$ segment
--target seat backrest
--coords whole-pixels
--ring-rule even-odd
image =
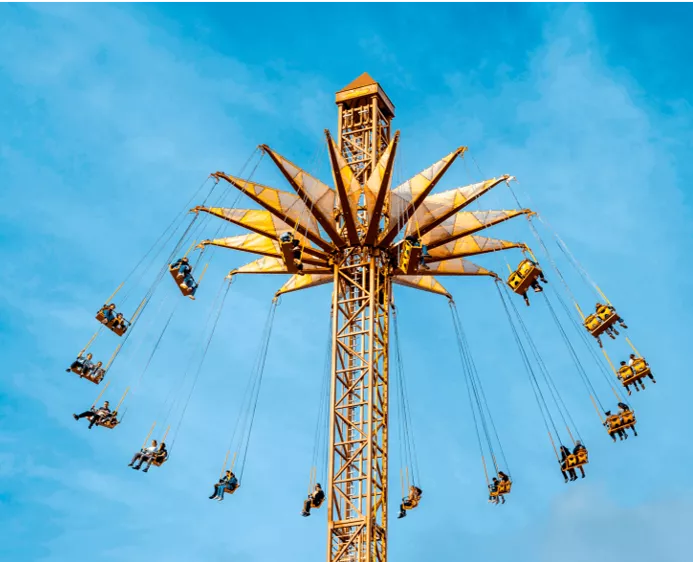
[[[601,322],[599,318],[596,314],[592,314],[588,316],[584,319],[584,324],[588,329],[593,330],[599,326]]]
[[[640,373],[647,370],[648,366],[646,362],[643,358],[639,358],[635,359],[632,365],[632,369],[637,373]]]

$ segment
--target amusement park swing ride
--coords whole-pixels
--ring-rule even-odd
[[[303,516],[322,506],[328,520],[327,562],[382,562],[387,559],[390,381],[400,412],[399,421],[405,467],[402,475],[405,498],[396,501],[402,518],[425,498],[420,485],[403,372],[393,285],[400,285],[448,298],[491,503],[504,504],[514,484],[455,302],[438,278],[480,276],[494,284],[547,430],[560,472],[566,482],[584,477],[589,455],[516,303],[518,294],[529,307],[529,292],[546,306],[607,433],[615,441],[636,433],[636,417],[625,395],[645,388],[645,379],[655,382],[649,365],[625,334],[622,338],[631,348],[617,367],[607,353],[603,339],[615,340],[628,326],[547,222],[532,210],[522,208],[512,187],[513,177],[506,175],[455,188],[433,192],[453,164],[464,157],[467,147],[459,147],[413,177],[392,187],[400,132],[391,132],[394,106],[379,84],[365,73],[336,94],[339,128],[335,139],[325,131],[333,183],[323,183],[264,144],[258,150],[275,165],[292,191],[281,190],[222,172],[211,173],[212,187],[204,202],[173,221],[184,230],[163,264],[159,264],[153,283],[128,319],[113,302],[125,281],[95,315],[100,327],[67,370],[99,386],[133,333],[157,289],[166,282],[178,288],[178,299],[194,299],[208,267],[198,273],[201,258],[211,248],[226,248],[254,254],[260,258],[230,272],[212,305],[199,373],[232,281],[242,275],[291,275],[273,299],[264,330],[261,348],[235,433],[212,499],[243,491],[245,461],[278,299],[281,295],[331,283],[332,289],[328,359],[321,416],[326,443],[327,479],[324,489],[317,483],[315,466],[311,473],[311,493],[304,503]],[[537,221],[550,229],[562,256],[594,291],[598,301],[589,314],[583,312],[536,226]],[[506,221],[526,220],[543,253],[542,265],[527,244],[482,236],[486,230]],[[90,410],[74,417],[90,419],[90,427],[116,428],[122,421],[127,389],[115,407],[98,403],[108,388],[108,380]],[[147,447],[154,425],[131,463],[159,467],[169,462],[168,429]],[[524,257],[506,278],[469,260],[473,256],[515,249]],[[498,185],[508,187],[518,208],[509,210],[469,210]],[[587,349],[598,373],[612,391],[617,405],[610,409],[596,391],[592,373],[581,364],[574,340]],[[255,208],[207,204],[219,183],[251,201]],[[106,363],[94,362],[89,348],[108,331],[121,341]],[[250,233],[227,237],[215,237],[195,243],[206,224],[234,224]],[[167,248],[176,231],[172,224],[153,247]],[[148,366],[175,311],[173,310],[149,358]]]

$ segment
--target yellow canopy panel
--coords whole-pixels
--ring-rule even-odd
[[[437,246],[429,251],[431,258],[430,262],[434,262],[475,255],[504,250],[512,248],[524,248],[525,244],[497,239],[489,238],[481,236],[472,235],[463,237],[443,245]]]
[[[448,291],[432,276],[426,276],[417,275],[413,276],[398,276],[393,278],[393,283],[399,285],[417,289],[445,296],[449,298],[452,298]]]
[[[503,176],[442,192],[428,195],[407,225],[407,235],[418,233],[422,235],[459,211],[485,193],[504,181],[512,179],[508,174]]]
[[[498,276],[493,272],[464,259],[458,258],[453,260],[449,260],[431,263],[428,270],[420,270],[419,274],[425,276],[437,275],[460,276],[485,275],[496,277]]]
[[[277,291],[276,296],[309,288],[330,283],[334,281],[334,276],[331,272],[330,274],[314,274],[294,275]]]
[[[279,190],[218,172],[212,175],[225,180],[248,196],[254,201],[279,218],[294,227],[298,225],[302,233],[307,229],[306,236],[324,250],[331,250],[331,245],[326,241],[322,240],[317,223],[308,208],[300,197],[292,193]]]
[[[452,241],[498,224],[522,214],[529,214],[532,212],[528,209],[520,210],[461,211],[445,220],[422,237],[422,242],[428,246],[429,251],[433,248],[446,244]]]
[[[391,190],[389,208],[390,216],[389,227],[380,238],[379,245],[386,245],[390,244],[399,231],[405,226],[406,220],[412,216],[414,212],[446,172],[457,157],[465,152],[467,147],[460,147],[429,167],[399,186]]]
[[[239,274],[289,274],[283,259],[271,257],[263,257],[229,272],[227,279]],[[306,273],[327,274],[331,274],[331,270],[326,267],[321,267],[304,265],[304,270]]]

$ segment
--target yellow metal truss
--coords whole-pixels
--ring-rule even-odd
[[[365,74],[337,94],[339,136],[334,140],[326,133],[334,187],[321,182],[265,145],[261,147],[277,166],[294,192],[283,191],[218,172],[212,175],[231,184],[260,206],[262,210],[196,207],[195,211],[208,213],[249,230],[251,234],[205,241],[210,244],[257,254],[262,257],[228,274],[290,274],[281,250],[281,237],[289,233],[300,243],[303,269],[291,277],[276,295],[333,283],[333,331],[328,498],[328,562],[384,562],[387,557],[387,532],[389,315],[392,283],[452,298],[435,276],[499,276],[467,260],[467,256],[524,247],[521,243],[483,237],[476,233],[514,217],[531,214],[530,210],[468,211],[464,208],[487,192],[512,177],[507,175],[435,194],[430,194],[455,160],[467,150],[462,146],[399,186],[390,188],[399,135],[390,136],[394,107],[378,83]],[[405,273],[397,267],[402,235],[414,236],[429,247],[430,257]]]

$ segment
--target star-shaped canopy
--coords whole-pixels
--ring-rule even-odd
[[[349,248],[364,246],[380,249],[395,257],[400,254],[402,240],[396,240],[402,234],[427,246],[429,254],[424,265],[417,263],[405,270],[395,267],[391,273],[393,283],[450,296],[434,276],[459,276],[484,275],[498,277],[495,273],[467,260],[469,256],[515,248],[527,248],[521,243],[479,236],[480,231],[517,216],[531,214],[530,209],[474,211],[464,209],[495,186],[512,178],[507,175],[433,194],[433,190],[456,159],[464,154],[466,147],[460,147],[397,187],[390,188],[399,137],[397,131],[364,185],[360,185],[327,130],[327,142],[333,178],[333,186],[323,183],[265,145],[260,146],[279,169],[294,192],[285,191],[218,172],[211,174],[214,178],[228,182],[260,206],[262,210],[196,206],[194,211],[207,213],[245,228],[249,234],[202,241],[201,246],[213,245],[260,255],[259,259],[230,272],[230,276],[238,274],[293,274],[277,295],[328,283],[334,280],[333,264],[339,263]],[[302,270],[294,274],[282,246],[290,238],[300,251]]]

